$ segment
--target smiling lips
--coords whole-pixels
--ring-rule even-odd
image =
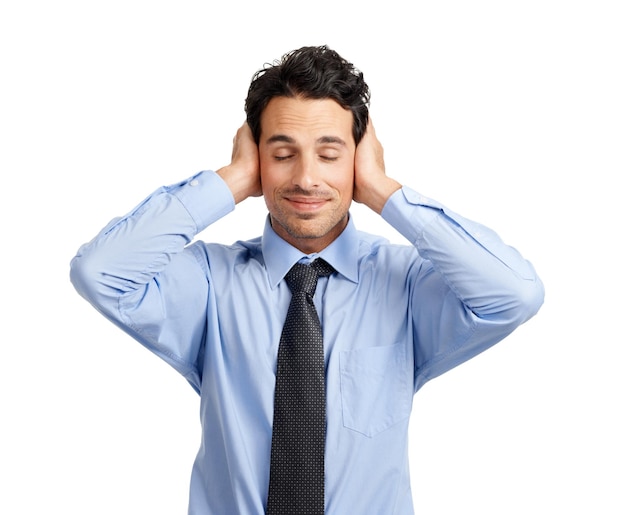
[[[311,212],[319,209],[329,200],[326,198],[322,198],[315,196],[303,196],[300,195],[296,196],[284,196],[283,198],[295,209],[299,211]]]

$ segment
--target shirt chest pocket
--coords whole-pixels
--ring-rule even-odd
[[[403,344],[364,348],[340,352],[340,372],[343,426],[368,436],[372,437],[409,416],[413,391],[412,386],[412,374],[406,354],[406,348]]]

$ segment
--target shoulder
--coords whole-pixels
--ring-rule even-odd
[[[215,270],[216,268],[227,269],[233,268],[247,262],[262,262],[261,239],[262,238],[258,237],[253,239],[245,241],[238,241],[232,244],[226,244],[202,241],[200,240],[194,242],[187,247],[187,251],[193,255],[200,264],[208,269]]]
[[[357,231],[359,246],[359,253],[360,257],[375,256],[385,256],[389,255],[402,256],[408,258],[413,258],[417,257],[417,252],[415,248],[407,243],[406,244],[394,243],[385,237],[378,235],[369,233],[362,231]]]
[[[373,265],[379,270],[392,270],[401,271],[406,274],[412,269],[419,268],[423,265],[424,261],[419,255],[415,247],[408,244],[395,243],[382,236],[360,231],[358,231],[359,250],[358,254],[360,267],[365,266]]]

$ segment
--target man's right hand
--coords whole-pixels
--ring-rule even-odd
[[[233,146],[231,164],[216,171],[230,188],[236,203],[239,203],[249,197],[257,197],[262,195],[258,150],[250,129],[246,121],[238,130],[233,140]]]

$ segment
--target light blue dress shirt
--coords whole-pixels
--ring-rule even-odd
[[[424,383],[492,346],[536,313],[543,301],[543,287],[532,266],[488,228],[467,220],[405,186],[390,197],[381,215],[411,243],[402,246],[356,230],[352,220],[338,239],[320,253],[338,272],[320,281],[314,298],[323,327],[327,380],[326,513],[334,515],[408,515],[413,513],[408,457],[408,425],[413,395]],[[180,372],[200,395],[202,439],[191,477],[189,511],[191,515],[263,515],[268,486],[277,348],[291,295],[283,277],[296,261],[311,259],[278,237],[267,221],[262,237],[229,245],[192,241],[199,232],[234,209],[233,195],[218,175],[207,170],[179,184],[157,190],[126,216],[112,221],[92,241],[82,246],[71,264],[71,279],[78,292],[113,322]]]

